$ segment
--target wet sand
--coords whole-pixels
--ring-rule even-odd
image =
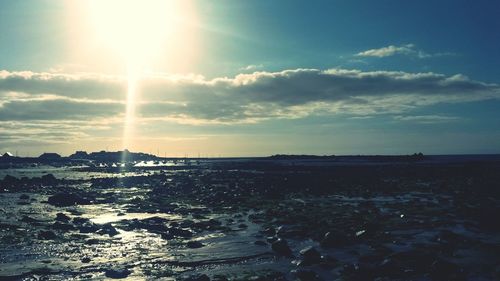
[[[39,277],[49,280],[119,278],[161,280],[498,280],[500,276],[500,225],[496,217],[500,212],[500,162],[462,161],[407,163],[343,163],[324,161],[271,161],[245,159],[221,161],[204,160],[164,165],[141,163],[124,171],[110,165],[87,167],[20,167],[0,171],[6,176],[0,183],[0,280],[32,280]]]

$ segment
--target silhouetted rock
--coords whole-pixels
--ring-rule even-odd
[[[106,234],[110,236],[114,236],[118,234],[119,233],[116,229],[116,228],[111,225],[111,223],[108,223],[103,225],[100,227],[102,228],[97,231],[98,234]]]
[[[131,273],[132,272],[127,269],[109,269],[105,271],[105,276],[109,278],[116,279],[120,279],[127,278]]]
[[[304,266],[320,263],[321,261],[321,255],[314,247],[310,246],[305,248],[300,251],[300,253],[301,257],[302,255],[303,261],[302,265],[306,265]]]
[[[204,244],[198,241],[188,241],[190,242],[186,242],[188,243],[186,244],[188,248],[200,248],[204,246]]]
[[[15,177],[10,175],[6,175],[4,178],[2,183],[5,185],[9,185],[17,183],[19,180]]]
[[[99,229],[99,227],[95,224],[89,221],[86,222],[78,226],[80,233],[94,233],[98,231]]]
[[[463,269],[456,265],[450,262],[442,260],[436,260],[431,267],[430,277],[434,280],[464,281],[468,279]]]
[[[267,243],[265,241],[257,240],[259,241],[255,241],[254,244],[260,246],[267,246]]]
[[[294,270],[293,272],[295,276],[297,276],[298,279],[302,281],[316,281],[321,280],[318,274],[315,272],[311,270]]]
[[[52,225],[52,228],[56,230],[60,230],[67,231],[75,229],[76,228],[72,225],[67,223],[64,223],[57,221]]]
[[[349,244],[351,240],[349,236],[344,233],[340,232],[326,232],[324,236],[320,243],[322,247],[340,247],[345,246]]]
[[[43,230],[38,233],[38,237],[39,239],[48,240],[52,240],[56,238],[57,237],[55,233],[51,231],[43,231]]]
[[[58,221],[67,222],[71,220],[71,218],[65,214],[63,213],[57,213],[56,216],[56,220]]]
[[[44,184],[52,184],[57,183],[57,180],[53,174],[46,174],[41,177],[41,183]]]
[[[168,233],[174,236],[179,237],[187,238],[192,236],[193,235],[191,231],[179,228],[173,228],[173,227],[168,229]]]
[[[48,203],[55,206],[59,207],[63,207],[75,205],[81,205],[90,204],[90,200],[80,197],[79,195],[67,193],[58,193],[48,198]]]
[[[19,220],[23,222],[32,224],[33,223],[38,223],[39,221],[31,217],[25,215]]]
[[[286,240],[282,239],[279,239],[274,242],[273,242],[271,246],[272,248],[277,254],[285,256],[291,256],[292,254],[292,252]]]

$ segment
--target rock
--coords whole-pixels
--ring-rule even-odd
[[[361,263],[354,266],[354,270],[350,272],[349,276],[349,280],[374,280],[377,272],[377,268],[375,265],[369,264],[365,264]]]
[[[102,225],[101,229],[100,229],[96,232],[99,234],[108,234],[110,236],[114,236],[118,234],[119,233],[116,229],[116,228],[111,225],[111,223],[106,224]]]
[[[3,183],[7,185],[7,184],[12,185],[10,184],[14,184],[18,182],[18,179],[17,178],[10,175],[6,175],[3,180]]]
[[[351,240],[350,237],[343,233],[339,232],[326,232],[324,236],[320,243],[322,247],[327,247],[325,248],[334,247],[340,247],[345,246],[349,244]]]
[[[266,237],[266,241],[270,243],[272,243],[278,240],[278,238],[274,236],[269,236],[271,237]]]
[[[296,275],[299,280],[304,281],[316,281],[321,280],[318,274],[315,272],[311,270],[295,270],[294,269],[293,274]]]
[[[88,218],[77,217],[74,217],[73,219],[73,223],[78,224],[83,224],[90,221],[89,220]]]
[[[94,233],[98,231],[99,229],[99,227],[93,223],[89,221],[82,224],[83,225],[78,226],[80,233]]]
[[[39,221],[35,219],[28,216],[23,216],[20,221],[27,223],[38,223]]]
[[[55,206],[59,207],[63,207],[75,205],[79,205],[90,204],[90,201],[75,194],[66,193],[62,192],[64,193],[58,193],[48,198],[48,203]]]
[[[127,269],[109,269],[105,271],[105,276],[109,278],[116,279],[120,279],[127,278],[131,273],[132,272]]]
[[[62,223],[58,221],[57,220],[52,226],[53,229],[67,231],[75,229],[73,225],[66,223]]]
[[[307,247],[305,248],[300,251],[300,255],[303,257],[303,261],[302,265],[306,265],[304,266],[310,265],[317,264],[321,262],[321,255],[315,248],[311,246],[312,247]]]
[[[57,180],[54,176],[53,174],[46,174],[41,177],[41,182],[44,184],[52,184],[57,182]]]
[[[192,249],[196,248],[200,248],[204,246],[204,244],[198,241],[188,241],[190,242],[186,242],[188,243],[186,244],[188,248],[192,248]]]
[[[81,262],[84,263],[88,263],[92,260],[88,257],[85,257],[81,259]]]
[[[38,233],[38,237],[39,239],[48,240],[52,240],[56,238],[57,237],[55,233],[52,231],[43,231],[43,230]]]
[[[217,274],[213,276],[213,281],[229,281],[229,280],[226,276]]]
[[[378,276],[394,278],[402,278],[404,275],[403,269],[404,271],[404,266],[399,261],[392,258],[385,258],[377,267],[377,274]]]
[[[260,232],[264,234],[269,236],[273,236],[276,235],[276,230],[272,227],[268,227],[270,228],[267,228],[261,231]]]
[[[278,227],[276,231],[276,235],[279,237],[289,238],[294,237],[304,237],[304,236],[306,233],[306,231],[298,226],[292,225],[283,225],[279,227]]]
[[[259,241],[255,241],[254,244],[260,246],[267,246],[267,243],[265,241],[257,240]]]
[[[56,216],[56,220],[58,221],[67,222],[71,220],[71,218],[63,213],[57,213]]]
[[[91,239],[87,239],[85,242],[86,245],[96,245],[102,242],[98,239],[92,238]]]
[[[459,281],[463,281],[467,280],[466,274],[462,268],[453,263],[442,260],[436,260],[431,267],[430,276],[432,280],[442,280]]]
[[[24,194],[22,194],[19,198],[22,200],[28,200],[30,197],[28,195]]]
[[[210,281],[210,278],[205,274],[193,274],[181,280],[186,281]]]
[[[282,239],[277,239],[276,241],[272,243],[271,247],[277,254],[285,256],[291,256],[292,254],[292,252],[288,245],[286,240]]]
[[[329,255],[326,255],[322,257],[321,261],[320,266],[326,269],[332,269],[338,265],[338,260],[335,258]]]
[[[188,230],[186,230],[179,228],[169,228],[168,231],[168,233],[172,235],[177,237],[181,237],[185,238],[190,237],[192,236],[192,232]]]

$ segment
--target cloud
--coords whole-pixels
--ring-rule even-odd
[[[414,116],[408,115],[406,116],[394,116],[394,119],[401,121],[406,121],[424,124],[428,124],[445,123],[454,122],[459,120],[462,118],[455,116],[431,115],[418,115]]]
[[[94,101],[82,101],[61,97],[39,98],[7,101],[2,103],[0,107],[0,120],[89,120],[104,117],[119,115],[123,113],[125,106],[119,102],[103,102],[98,100]]]
[[[145,77],[140,81],[138,112],[139,118],[145,120],[161,120],[180,123],[197,124],[219,124],[252,123],[270,119],[290,119],[316,115],[348,114],[354,116],[363,116],[377,114],[401,114],[417,108],[439,103],[457,103],[500,98],[500,86],[472,80],[462,75],[449,76],[433,73],[416,73],[381,71],[366,72],[357,70],[333,69],[326,70],[308,69],[295,69],[276,72],[257,72],[250,74],[241,74],[231,78],[226,77],[207,79],[201,76],[170,76],[158,74]],[[126,79],[119,77],[94,75],[73,75],[1,71],[0,76],[0,121],[17,120],[102,120],[121,117],[125,109],[124,103]]]
[[[423,59],[433,57],[455,55],[452,53],[437,53],[431,54],[426,52],[422,50],[417,49],[414,44],[408,44],[399,46],[391,45],[385,47],[363,51],[356,54],[355,56],[362,57],[376,57],[380,58],[398,55],[403,55],[415,57]]]
[[[18,93],[22,93],[35,95],[39,94],[50,94],[73,98],[100,99],[105,97],[111,99],[117,98],[123,95],[126,90],[126,85],[124,77],[95,74],[64,74],[42,73],[37,73],[29,71],[17,72],[4,71],[0,71],[0,99],[2,96],[1,92],[7,93],[11,92]]]
[[[244,70],[248,71],[253,70],[261,69],[265,66],[262,64],[250,64],[252,65],[248,65],[244,67],[240,68],[240,70]]]

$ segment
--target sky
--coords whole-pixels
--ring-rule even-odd
[[[233,0],[202,1],[116,0],[30,0],[18,1],[0,0],[0,153],[8,151],[23,156],[36,156],[44,152],[57,152],[66,156],[77,150],[95,151],[127,149],[169,156],[262,156],[276,154],[318,154],[322,155],[373,154],[469,154],[500,153],[500,2],[487,0],[400,1],[396,0],[237,1]]]

